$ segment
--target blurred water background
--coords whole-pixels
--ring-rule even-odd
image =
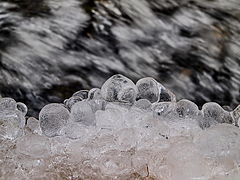
[[[30,110],[29,115],[36,116],[41,108],[49,102],[61,102],[74,92],[81,89],[88,89],[101,86],[103,82],[113,74],[120,73],[130,78],[136,82],[139,78],[150,76],[155,78],[175,93],[178,99],[185,98],[192,100],[200,106],[205,102],[214,101],[233,108],[240,102],[240,0],[234,0],[94,0],[0,0],[0,96],[8,96],[27,104]]]

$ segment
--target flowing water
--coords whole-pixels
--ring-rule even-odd
[[[11,97],[27,104],[30,110],[29,115],[36,116],[41,108],[49,102],[61,102],[79,89],[88,89],[101,86],[104,81],[113,74],[121,73],[135,81],[141,77],[152,76],[175,93],[178,99],[187,98],[201,106],[205,102],[214,101],[222,105],[227,105],[233,108],[240,102],[240,0],[119,0],[10,0],[0,0],[0,95]]]

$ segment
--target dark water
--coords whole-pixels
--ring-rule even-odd
[[[27,104],[30,110],[29,115],[37,115],[39,109],[49,102],[60,102],[69,97],[74,92],[80,89],[87,89],[100,86],[110,76],[117,73],[123,74],[135,81],[141,77],[152,76],[169,88],[177,95],[178,99],[187,98],[195,102],[200,106],[205,102],[214,101],[222,105],[228,105],[234,108],[240,101],[240,0],[234,0],[144,0],[66,0],[0,0],[0,95],[12,97]]]

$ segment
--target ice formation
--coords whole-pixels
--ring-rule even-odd
[[[39,114],[39,120],[31,117],[26,120],[27,107],[22,103],[17,102],[10,98],[0,98],[0,179],[106,179],[142,179],[173,180],[191,180],[195,179],[208,180],[240,180],[240,131],[239,127],[240,117],[240,106],[231,112],[225,110],[219,105],[212,102],[204,104],[201,110],[191,101],[184,99],[177,101],[175,95],[169,90],[152,78],[143,78],[135,84],[129,79],[121,75],[115,75],[104,83],[101,89],[95,87],[89,91],[83,90],[76,93],[62,104],[53,103],[45,106]]]

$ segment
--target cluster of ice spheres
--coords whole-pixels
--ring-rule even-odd
[[[219,104],[211,102],[204,104],[201,110],[193,102],[184,99],[176,102],[176,96],[153,78],[142,78],[135,84],[128,78],[119,74],[113,76],[102,85],[101,89],[81,90],[75,93],[63,103],[52,103],[43,107],[39,114],[39,120],[31,117],[26,120],[27,108],[23,103],[18,103],[10,98],[0,98],[0,179],[104,179],[148,179],[171,180],[240,180],[240,105],[233,111],[224,110]]]

